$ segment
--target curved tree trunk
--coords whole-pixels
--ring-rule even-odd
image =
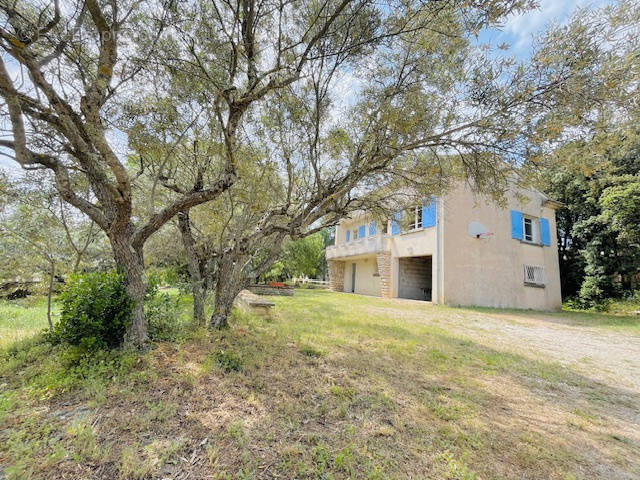
[[[216,281],[214,308],[210,323],[211,328],[221,329],[228,326],[228,317],[231,311],[235,298],[246,285],[247,279],[243,269],[246,256],[240,255],[228,254],[223,257],[219,263]]]
[[[190,277],[193,299],[193,318],[195,323],[200,324],[204,324],[205,318],[205,314],[204,310],[207,291],[206,278],[206,272],[204,268],[204,263],[207,259],[201,259],[196,248],[195,241],[192,234],[188,210],[178,214],[178,224],[187,258],[187,265]]]
[[[237,250],[233,250],[222,257],[219,261],[216,282],[214,309],[210,324],[212,328],[223,328],[228,326],[228,318],[235,299],[242,289],[246,287],[251,278],[256,278],[263,274],[273,263],[281,253],[285,232],[267,239],[263,237],[255,236],[245,242],[241,242]],[[250,271],[247,271],[247,261],[251,256],[250,252],[258,244],[271,250],[269,255],[258,264],[253,266]]]
[[[149,340],[148,333],[148,325],[144,313],[144,301],[147,287],[145,273],[142,251],[134,249],[126,238],[110,238],[118,272],[119,271],[126,275],[127,292],[134,302],[132,320],[125,337],[125,343],[135,346],[137,348],[143,348],[147,345]]]

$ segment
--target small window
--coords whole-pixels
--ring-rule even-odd
[[[523,240],[529,242],[537,242],[537,219],[530,217],[523,216]]]
[[[545,285],[544,269],[540,266],[524,265],[524,284],[532,286],[544,287]]]
[[[356,228],[357,229],[353,229],[353,236],[354,240],[357,240],[359,238],[358,233],[358,229]]]
[[[422,228],[422,207],[416,207],[408,211],[409,220],[410,222],[408,228],[410,230],[414,230]]]

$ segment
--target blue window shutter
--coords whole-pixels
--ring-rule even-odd
[[[376,234],[376,223],[375,221],[371,221],[369,225],[369,236],[372,236]]]
[[[425,228],[432,227],[436,225],[436,203],[435,196],[432,196],[430,203],[426,204],[426,200],[423,204],[422,209],[422,227]]]
[[[398,212],[394,214],[394,220],[392,220],[391,229],[392,236],[393,235],[399,234],[401,230],[398,222],[402,217],[402,212]]]
[[[550,229],[549,224],[549,220],[545,218],[540,218],[540,227],[541,243],[546,246],[550,246],[551,244]]]
[[[350,230],[347,230],[346,233],[346,242],[349,242],[350,240]]]
[[[358,231],[358,238],[364,238],[366,235],[366,225],[362,224],[364,225],[359,226]]]
[[[522,240],[523,238],[523,217],[522,212],[511,210],[510,215],[511,213],[511,230],[512,238]]]

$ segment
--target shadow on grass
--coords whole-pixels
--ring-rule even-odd
[[[358,311],[373,300],[345,304],[344,297],[315,292],[298,298],[277,300],[280,314],[271,320],[238,314],[229,330],[209,333],[180,344],[161,343],[139,363],[98,372],[91,387],[102,394],[95,440],[99,446],[111,445],[104,458],[55,464],[58,473],[73,478],[80,467],[87,478],[113,478],[122,474],[122,451],[130,451],[130,456],[151,456],[149,445],[182,439],[179,453],[165,461],[162,477],[190,473],[191,478],[305,478],[328,479],[364,478],[375,479],[428,478],[446,479],[503,478],[515,479],[638,478],[640,450],[637,440],[626,432],[639,432],[640,396],[634,392],[599,383],[552,362],[538,361],[492,348],[452,335],[442,328],[412,323],[404,325],[401,319]],[[5,388],[19,390],[23,381],[34,375],[39,361],[54,363],[54,352],[35,342],[13,370],[4,372]],[[238,359],[239,369],[225,369],[215,355],[221,351]],[[36,463],[51,451],[53,445],[42,441],[33,457]],[[319,355],[306,355],[303,348],[315,348]],[[14,420],[12,428],[19,429],[21,419]],[[58,398],[42,402],[53,407]]]
[[[474,478],[473,470],[484,477],[515,478],[632,478],[640,470],[637,440],[618,430],[623,423],[631,431],[640,431],[638,414],[640,397],[636,392],[599,383],[553,362],[538,361],[490,348],[431,328],[414,331],[394,325],[377,324],[376,319],[354,320],[334,305],[327,305],[324,319],[308,318],[296,333],[304,336],[323,326],[327,341],[321,342],[322,335],[313,335],[327,353],[320,359],[310,360],[286,345],[293,338],[281,337],[279,342],[273,342],[273,332],[288,330],[286,308],[281,319],[266,326],[256,319],[256,337],[226,338],[228,348],[252,355],[255,367],[243,372],[242,387],[232,382],[219,386],[256,399],[264,408],[262,417],[251,420],[250,439],[241,449],[246,452],[274,451],[273,463],[279,475],[321,478],[324,468],[341,478],[344,449],[350,449],[354,470],[363,473],[379,470],[384,476],[371,478]],[[318,448],[327,454],[324,463],[315,458]],[[571,426],[577,417],[587,426]],[[346,338],[338,347],[331,338]],[[409,340],[412,346],[403,351],[402,345]],[[356,332],[352,342],[347,339]]]

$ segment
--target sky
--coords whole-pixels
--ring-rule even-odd
[[[615,3],[611,0],[538,0],[539,7],[522,15],[512,15],[500,29],[486,29],[479,35],[479,42],[489,42],[495,45],[506,43],[510,45],[508,52],[520,59],[526,59],[531,52],[532,42],[535,35],[544,31],[546,27],[554,23],[561,24],[566,23],[576,9],[582,7],[599,7]]]

